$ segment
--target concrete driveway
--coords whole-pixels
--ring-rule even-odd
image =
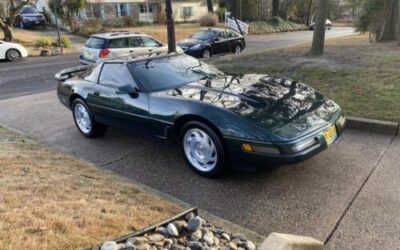
[[[79,158],[87,160],[103,168],[176,197],[192,205],[197,205],[210,212],[264,235],[274,231],[312,236],[327,242],[332,249],[354,249],[350,246],[361,246],[356,249],[361,249],[365,246],[374,249],[379,236],[386,231],[384,243],[391,247],[390,239],[399,244],[398,237],[400,232],[398,215],[399,189],[397,183],[400,173],[396,167],[400,148],[398,140],[395,141],[395,147],[391,147],[392,137],[350,130],[346,131],[340,141],[321,154],[300,164],[284,166],[274,170],[251,173],[235,172],[224,178],[216,180],[205,179],[191,172],[185,165],[178,149],[172,146],[136,136],[131,136],[111,128],[103,138],[91,140],[81,136],[75,127],[70,112],[59,104],[54,91],[44,93],[8,99],[0,101],[0,123],[21,131],[39,141]],[[380,217],[385,224],[380,224]],[[365,232],[360,237],[359,231]]]

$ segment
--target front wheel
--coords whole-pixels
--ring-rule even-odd
[[[23,22],[22,21],[21,19],[19,22],[19,28],[24,29],[25,27]]]
[[[234,51],[235,54],[240,54],[242,51],[242,47],[240,45],[236,45]]]
[[[20,52],[15,49],[11,49],[6,52],[6,59],[9,61],[13,62],[18,60],[21,56]]]
[[[222,175],[226,168],[225,164],[226,162],[226,157],[222,142],[216,133],[208,126],[201,122],[193,121],[185,124],[181,130],[180,139],[183,154],[184,154],[186,162],[193,171],[205,177],[213,178]]]
[[[108,127],[95,121],[91,112],[86,104],[83,100],[79,99],[75,99],[72,105],[72,108],[74,121],[79,131],[85,136],[89,138],[92,138],[101,136],[106,132],[107,128]]]
[[[210,58],[211,56],[211,51],[208,49],[206,49],[203,51],[202,58]]]

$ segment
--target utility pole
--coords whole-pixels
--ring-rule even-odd
[[[63,48],[62,50],[61,42],[60,31],[58,21],[57,9],[58,1],[60,0],[56,0],[55,2],[54,0],[54,8],[55,20],[57,29],[58,41],[58,46],[60,50],[61,53],[63,53]]]
[[[166,0],[166,17],[168,40],[168,51],[169,53],[176,52],[176,48],[175,31],[173,16],[172,9],[172,0]]]

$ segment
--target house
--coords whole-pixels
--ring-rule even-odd
[[[81,11],[78,15],[78,19],[92,19],[97,18],[106,21],[112,19],[119,19],[127,17],[130,17],[137,22],[151,23],[155,22],[164,16],[165,18],[165,0],[87,0],[87,4],[84,10]],[[206,0],[173,0],[172,4],[174,19],[177,22],[190,22],[197,21],[199,18],[207,13],[207,5]],[[47,0],[37,0],[37,9],[47,5]],[[217,2],[214,0],[214,10],[217,10],[218,6]]]

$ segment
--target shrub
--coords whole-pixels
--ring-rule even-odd
[[[61,46],[65,48],[69,48],[71,46],[71,42],[69,38],[66,34],[63,34],[63,36],[62,34],[60,38],[61,42]]]
[[[134,17],[132,16],[125,16],[124,18],[123,16],[124,26],[136,26],[137,24],[137,23]]]
[[[34,43],[34,46],[39,47],[50,47],[52,45],[52,41],[51,37],[47,36],[42,36],[38,38],[37,38]]]
[[[90,20],[86,20],[79,25],[73,32],[84,36],[89,36],[96,33],[103,31],[103,26],[101,21],[96,19],[88,19]]]
[[[159,11],[156,17],[156,23],[161,24],[166,24],[166,13],[164,11],[160,11],[160,13]]]
[[[209,13],[205,15],[201,17],[200,17],[199,21],[201,26],[213,27],[217,25],[218,21],[218,16],[214,14]]]

